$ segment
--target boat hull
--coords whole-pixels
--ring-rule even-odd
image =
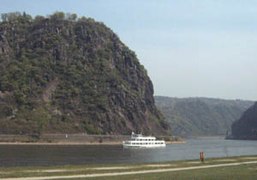
[[[145,144],[141,143],[143,144],[139,144],[133,143],[133,144],[129,142],[123,141],[123,147],[126,148],[157,148],[166,147],[166,144],[165,143],[159,144]]]
[[[123,144],[123,148],[162,148],[166,147],[166,144],[162,145],[131,145]]]

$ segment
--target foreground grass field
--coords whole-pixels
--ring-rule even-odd
[[[257,166],[256,164],[254,165],[243,165],[231,167],[212,168],[210,169],[190,170],[174,172],[156,173],[143,174],[131,175],[122,176],[122,178],[122,180],[140,179],[155,180],[159,179],[162,180],[181,179],[185,179],[190,180],[188,179],[201,180],[238,180],[256,180],[257,178]],[[103,179],[109,180],[120,180],[121,176],[115,176],[111,177],[106,177]],[[98,177],[100,178],[90,178],[95,180],[102,179],[104,178],[102,177]]]
[[[122,178],[123,180],[130,179],[257,179],[257,156],[246,157],[217,158],[215,159],[208,159],[203,163],[198,160],[190,161],[177,161],[158,164],[157,163],[147,164],[132,164],[126,165],[122,164],[108,165],[92,165],[78,166],[46,167],[32,167],[0,168],[0,179],[20,180],[43,179],[117,179],[117,180]]]

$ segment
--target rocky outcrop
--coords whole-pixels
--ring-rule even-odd
[[[233,139],[252,140],[257,140],[257,101],[255,104],[245,111],[242,115],[240,119],[233,123],[231,129],[232,129],[232,133],[230,137],[228,137]]]
[[[90,134],[128,134],[132,131],[142,132],[146,134],[165,134],[169,131],[169,127],[155,106],[153,95],[153,85],[144,68],[139,62],[134,52],[121,42],[116,34],[102,23],[96,22],[92,19],[83,17],[78,19],[66,15],[62,13],[56,13],[46,18],[39,16],[32,18],[26,14],[22,15],[18,13],[8,19],[8,15],[0,24],[0,65],[1,69],[0,76],[0,92],[7,95],[0,99],[0,133],[27,133],[84,132]]]

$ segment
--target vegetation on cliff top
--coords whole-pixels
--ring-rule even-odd
[[[234,100],[229,100],[206,98],[179,98],[163,97],[159,96],[155,97],[156,105],[162,112],[167,120],[171,126],[173,135],[182,136],[210,136],[223,135],[225,136],[228,131],[230,131],[231,124],[238,119],[245,110],[250,107],[253,103],[252,101]]]
[[[92,19],[83,17],[78,18],[76,14],[65,14],[61,12],[57,12],[47,17],[39,16],[33,18],[25,13],[7,13],[1,15],[2,19],[0,25],[0,133],[40,134],[46,132],[85,132],[91,134],[127,134],[133,130],[148,133],[164,134],[168,132],[169,126],[163,120],[161,113],[155,108],[153,94],[153,86],[144,68],[139,62],[134,52],[124,45],[114,33],[102,23],[96,22]]]

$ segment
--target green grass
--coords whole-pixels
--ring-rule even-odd
[[[158,173],[144,174],[132,175],[120,176],[104,177],[105,180],[118,180],[122,178],[122,180],[140,179],[155,180],[159,179],[162,180],[166,180],[177,179],[181,180],[185,179],[204,180],[232,180],[236,179],[241,180],[248,180],[246,179],[252,180],[257,179],[257,165],[255,164],[253,165],[244,165],[229,167],[215,168],[196,170],[191,170],[174,172]],[[90,178],[94,180],[102,179],[104,178]]]
[[[210,165],[230,163],[252,161],[257,161],[257,156],[245,157],[241,157],[219,158],[208,159],[203,163],[199,162],[199,160],[183,161],[176,161],[161,163],[131,164],[93,165],[82,165],[62,166],[40,167],[20,167],[4,168],[0,168],[0,179],[4,178],[19,177],[28,177],[51,176],[56,176],[73,175],[106,173],[119,172],[125,172],[145,170],[151,170],[172,168],[187,167],[193,167],[206,165]],[[220,168],[215,167],[204,169],[189,170],[185,170],[170,172],[153,173],[143,174],[128,175],[114,176],[94,178],[89,179],[115,179],[124,179],[122,180],[131,179],[197,179],[253,179],[257,179],[257,162],[256,164],[238,165],[237,166],[219,167]],[[159,167],[156,165],[160,165]]]

